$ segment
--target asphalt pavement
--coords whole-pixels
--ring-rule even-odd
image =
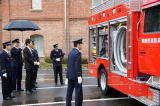
[[[37,80],[38,84],[37,92],[30,95],[26,95],[25,92],[16,92],[15,94],[16,98],[12,99],[14,100],[3,101],[1,91],[0,92],[0,106],[13,106],[11,105],[18,106],[65,106],[66,95],[66,91],[67,87],[66,85],[61,86],[60,84],[56,86],[55,87],[53,72],[48,70],[49,71],[44,71],[44,70],[38,72],[38,76]],[[144,105],[137,101],[128,97],[128,96],[121,93],[117,91],[113,90],[112,91],[109,95],[105,96],[101,93],[99,88],[97,86],[96,82],[97,82],[95,78],[91,77],[92,76],[85,75],[85,76],[83,79],[83,89],[84,101],[83,106],[144,106]],[[25,71],[23,71],[23,78],[22,83],[24,89],[25,75]],[[73,106],[74,106],[74,99],[75,95],[73,93],[73,100],[72,102]]]

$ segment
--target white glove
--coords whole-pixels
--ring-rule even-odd
[[[37,65],[37,62],[34,62],[34,65]]]
[[[82,82],[82,77],[78,77],[78,84],[81,84]]]
[[[7,76],[7,74],[5,72],[2,76],[6,78]]]
[[[40,64],[40,62],[37,62],[38,67]]]
[[[24,49],[25,46],[24,43],[21,43],[20,48],[23,49]]]
[[[57,58],[56,61],[60,61],[60,58]]]
[[[65,81],[65,85],[68,85],[68,79],[66,77]]]

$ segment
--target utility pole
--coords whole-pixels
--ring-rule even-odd
[[[68,13],[69,9],[69,0],[64,0],[64,36],[65,40],[64,38],[64,44],[66,55],[68,54],[70,46],[69,48],[70,45],[70,41],[69,32],[69,13],[68,15],[69,11]]]

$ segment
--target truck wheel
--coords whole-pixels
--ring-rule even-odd
[[[100,87],[102,94],[106,95],[108,92],[108,76],[106,71],[104,70],[106,69],[101,69],[100,72],[100,80],[99,78],[100,83]]]

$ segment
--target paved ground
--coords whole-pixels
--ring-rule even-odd
[[[0,93],[0,106],[9,106],[13,105],[28,106],[42,106],[40,105],[47,106],[65,106],[66,87],[65,85],[63,86],[57,85],[59,86],[55,86],[53,78],[53,72],[51,71],[39,71],[38,78],[37,83],[38,81],[38,87],[37,93],[35,93],[31,95],[26,95],[25,92],[18,93],[17,91],[16,96],[16,98],[12,100],[8,101],[4,101],[2,100],[2,96]],[[124,95],[119,92],[115,91],[111,93],[111,94],[107,96],[103,96],[100,91],[96,84],[96,79],[92,77],[84,77],[83,87],[84,95],[84,102],[83,106],[142,106],[144,105],[140,103],[133,99],[129,98],[125,95]],[[25,74],[22,76],[24,77],[25,79]],[[24,79],[23,81],[23,87],[24,85]],[[73,96],[73,101],[74,99],[74,94]],[[73,106],[74,106],[74,100],[73,102]],[[1,94],[1,90],[0,92]],[[25,73],[25,70],[24,72]]]

